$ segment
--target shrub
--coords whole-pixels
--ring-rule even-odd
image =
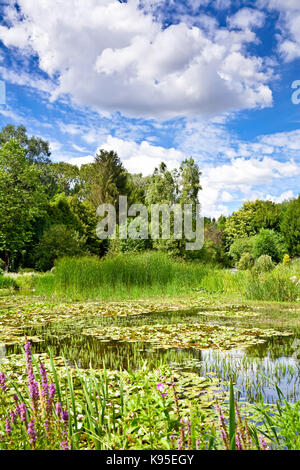
[[[248,237],[244,238],[236,239],[231,246],[229,252],[230,256],[231,256],[236,264],[237,264],[244,253],[252,254],[253,251],[254,237]]]
[[[253,254],[255,259],[256,259],[263,255],[269,255],[274,262],[279,262],[282,258],[285,251],[284,243],[282,238],[279,234],[272,230],[266,229],[261,229],[258,235],[254,236],[253,250]]]
[[[256,272],[261,273],[268,272],[272,271],[275,267],[275,265],[272,260],[272,258],[268,255],[263,255],[259,257],[255,262],[254,268]]]
[[[240,259],[240,260],[237,265],[237,268],[240,270],[247,270],[253,267],[254,263],[254,259],[252,255],[249,253],[243,253],[243,254]]]
[[[53,266],[55,260],[63,256],[77,256],[85,254],[84,245],[85,240],[79,236],[76,231],[63,225],[53,225],[45,232],[37,248],[35,256],[36,260],[36,267],[38,270],[45,271],[50,270]]]

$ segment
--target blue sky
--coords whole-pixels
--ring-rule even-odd
[[[292,83],[300,78],[300,2],[296,0],[130,0],[123,2],[112,0],[21,0],[0,2],[0,78],[6,82],[6,105],[0,105],[0,127],[9,123],[25,125],[29,133],[43,137],[50,141],[53,161],[67,161],[78,165],[92,161],[98,148],[115,149],[129,171],[150,174],[162,160],[175,169],[185,157],[193,156],[203,171],[201,201],[205,215],[218,216],[231,213],[246,200],[259,198],[280,201],[296,196],[299,192],[300,168],[300,106],[292,103]]]

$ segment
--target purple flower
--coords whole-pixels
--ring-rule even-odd
[[[12,432],[12,428],[10,422],[8,418],[6,418],[5,423],[5,431],[8,435]]]
[[[14,424],[17,419],[17,415],[15,411],[13,410],[11,410],[10,413],[10,419],[12,424]]]
[[[161,392],[164,392],[165,386],[164,384],[160,383],[158,383],[157,386],[157,390]]]
[[[48,380],[47,373],[45,367],[43,363],[40,363],[39,365],[39,369],[41,374],[42,380],[42,396],[44,397],[48,397]]]
[[[36,442],[37,438],[37,434],[35,428],[35,421],[33,418],[29,423],[27,433],[30,438],[30,444],[32,444],[32,445]]]
[[[22,422],[26,421],[27,417],[27,412],[25,403],[21,403],[17,408],[17,411],[20,417],[21,422]]]
[[[56,403],[56,413],[58,417],[61,417],[62,415],[62,408],[60,403],[58,403],[60,402]]]
[[[0,372],[0,387],[1,391],[5,392],[7,390],[6,381],[6,377],[4,373]]]
[[[261,436],[259,437],[260,445],[262,450],[269,450],[269,447],[267,445],[263,436]]]
[[[63,441],[65,442],[61,442],[60,445],[62,449],[62,450],[66,451],[70,450],[70,448],[67,441]]]
[[[54,397],[56,393],[56,389],[54,384],[52,382],[49,386],[49,398],[52,400]]]
[[[64,410],[62,414],[62,419],[66,425],[67,423],[68,425],[69,419],[69,414],[67,410]]]

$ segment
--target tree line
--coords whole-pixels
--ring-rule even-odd
[[[67,255],[73,256],[90,255],[101,257],[110,254],[155,250],[165,251],[174,256],[194,259],[204,262],[228,266],[238,262],[245,253],[255,257],[261,251],[271,255],[276,263],[286,252],[295,257],[300,255],[300,197],[280,204],[267,201],[248,202],[230,217],[221,217],[217,220],[205,218],[205,245],[200,251],[186,252],[184,240],[98,240],[96,233],[97,220],[96,209],[101,203],[112,203],[117,209],[119,195],[127,196],[129,204],[143,204],[149,207],[153,204],[191,204],[195,207],[199,200],[201,172],[193,158],[185,159],[177,170],[170,171],[164,162],[150,176],[145,177],[141,174],[132,174],[126,171],[116,152],[99,150],[93,163],[78,167],[65,162],[53,163],[48,142],[38,137],[29,137],[24,126],[7,125],[0,133],[0,248],[1,258],[0,262],[6,270],[33,269],[44,271],[52,269],[56,258]],[[264,247],[260,250],[253,248],[259,244]]]

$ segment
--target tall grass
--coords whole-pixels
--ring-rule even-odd
[[[75,258],[64,258],[58,261],[53,273],[35,277],[35,292],[40,295],[77,299],[98,298],[131,298],[166,295],[176,295],[180,293],[189,292],[193,289],[200,287],[201,280],[213,269],[208,266],[197,263],[175,261],[165,254],[159,253],[146,253],[139,255],[121,255],[111,258],[99,259],[91,257]]]
[[[300,296],[300,285],[290,279],[293,275],[300,276],[299,267],[297,263],[287,267],[281,265],[271,272],[258,274],[254,271],[241,271],[234,273],[229,270],[214,267],[196,262],[177,261],[163,253],[148,252],[136,255],[126,254],[100,260],[95,257],[71,258],[66,257],[57,262],[53,273],[35,277],[35,288],[36,294],[49,297],[68,298],[74,300],[97,299],[107,299],[146,298],[156,296],[177,296],[183,294],[189,294],[196,290],[203,291],[214,294],[222,294],[247,299],[269,301],[297,301]]]

